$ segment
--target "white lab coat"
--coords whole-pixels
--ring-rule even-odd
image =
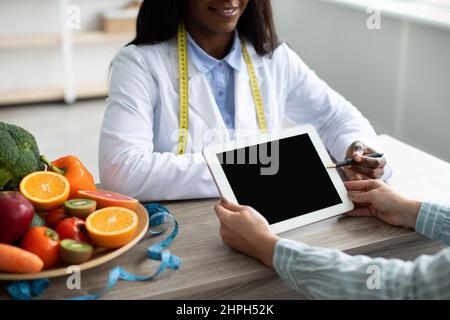
[[[157,45],[129,46],[121,49],[113,62],[107,106],[101,130],[99,153],[99,167],[102,187],[131,196],[143,201],[215,197],[219,194],[201,153],[204,146],[212,142],[224,141],[233,137],[228,131],[204,75],[198,71],[192,63],[188,62],[189,86],[189,135],[186,154],[178,156],[177,151],[179,120],[179,83],[177,43],[174,39]],[[370,124],[353,105],[329,87],[285,44],[280,45],[271,57],[259,57],[249,42],[248,49],[254,65],[263,101],[269,132],[282,129],[285,118],[296,124],[312,124],[317,130],[330,153],[338,160],[342,160],[349,145],[357,139],[378,150],[379,148],[376,135]],[[245,62],[242,58],[242,65],[239,72],[235,72],[235,136],[258,134],[259,128]]]

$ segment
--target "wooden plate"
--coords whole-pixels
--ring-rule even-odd
[[[113,251],[100,248],[95,248],[93,257],[88,261],[79,265],[81,271],[89,269],[100,265],[110,261],[124,253],[130,249],[141,240],[146,233],[149,225],[149,220],[147,210],[139,203],[137,213],[139,219],[138,226],[134,239],[126,245]],[[56,277],[69,275],[65,272],[67,267],[62,265],[58,267],[37,273],[22,274],[4,273],[0,273],[0,280],[10,281],[27,280]]]

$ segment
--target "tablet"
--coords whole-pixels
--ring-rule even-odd
[[[221,195],[230,201],[252,207],[258,211],[266,218],[270,225],[270,229],[275,233],[279,233],[345,213],[353,209],[353,204],[347,195],[346,189],[336,169],[329,169],[325,167],[333,162],[314,127],[308,125],[286,129],[274,134],[274,133],[245,138],[221,144],[208,145],[202,152]]]

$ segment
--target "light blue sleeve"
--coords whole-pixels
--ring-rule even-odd
[[[417,232],[430,238],[434,240],[439,241],[447,245],[450,245],[450,207],[447,205],[436,203],[423,202],[417,219],[415,228]]]
[[[285,239],[277,241],[274,254],[273,261],[275,269],[286,285],[302,293],[309,298],[316,299],[450,299],[450,248],[445,249],[433,256],[420,255],[416,260],[407,262],[396,259],[372,258],[365,256],[350,256],[338,250],[315,247]],[[426,235],[433,235],[434,239],[449,242],[449,233],[445,226],[449,219],[450,211],[439,205],[424,204],[419,215],[416,227],[421,228],[418,231]]]

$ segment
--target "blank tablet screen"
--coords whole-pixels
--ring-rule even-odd
[[[271,224],[343,203],[330,178],[308,134],[300,135],[262,144],[217,154],[220,163],[239,204],[251,206],[264,215],[270,224]]]

